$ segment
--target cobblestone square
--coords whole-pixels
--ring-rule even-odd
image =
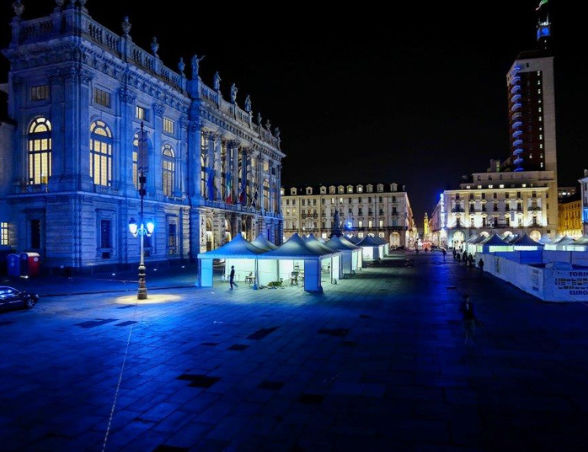
[[[148,302],[135,304],[133,292],[120,291],[114,283],[108,293],[45,296],[33,310],[1,314],[0,335],[3,344],[0,354],[0,435],[4,451],[106,450],[178,450],[581,450],[588,439],[585,378],[588,367],[586,319],[588,308],[585,304],[549,304],[540,302],[501,281],[433,254],[397,254],[377,267],[366,268],[353,278],[326,287],[323,295],[311,295],[298,288],[252,290],[244,285],[231,292],[224,283],[211,290],[183,287],[171,278],[174,288],[164,289],[165,278],[156,284]],[[473,345],[465,345],[460,304],[463,293],[470,294],[480,323]],[[97,286],[87,282],[87,293]]]

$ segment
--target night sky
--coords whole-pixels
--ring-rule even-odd
[[[128,15],[133,26],[131,34],[135,42],[148,50],[152,35],[157,35],[161,45],[159,53],[166,65],[175,69],[181,55],[188,65],[192,53],[207,55],[201,66],[201,78],[210,85],[214,71],[219,70],[226,99],[232,81],[239,87],[238,103],[242,106],[245,95],[251,94],[254,112],[259,112],[282,130],[282,147],[287,156],[283,163],[283,184],[396,182],[406,184],[419,228],[425,211],[432,212],[441,189],[459,184],[461,175],[486,169],[490,157],[505,158],[508,152],[505,74],[519,51],[534,47],[536,0],[472,2],[460,7],[459,2],[439,2],[435,7],[423,2],[401,2],[393,13],[371,3],[348,8],[341,3],[329,10],[315,4],[277,3],[271,8],[251,3],[236,7],[221,2],[197,2],[198,13],[190,13],[180,6],[193,2],[122,0],[89,0],[87,4],[92,16],[119,34],[122,17]],[[569,2],[550,0],[556,61],[556,100],[560,185],[573,184],[588,164],[586,126],[588,122],[587,68],[585,53],[585,19]],[[49,0],[25,1],[24,19],[50,12],[54,3]],[[2,48],[8,44],[12,1],[2,1]],[[7,65],[3,58],[0,79],[6,79]]]

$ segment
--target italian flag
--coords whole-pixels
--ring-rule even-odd
[[[542,6],[548,3],[548,0],[540,0],[540,2],[537,8],[536,7],[536,11],[540,10]]]

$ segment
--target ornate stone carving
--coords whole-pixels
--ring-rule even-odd
[[[157,53],[159,48],[159,44],[157,40],[157,37],[154,36],[151,43],[150,47],[154,56],[157,57],[158,57],[158,53]]]
[[[12,5],[14,12],[15,15],[20,18],[24,11],[24,5],[23,5],[21,0],[15,0]]]
[[[159,103],[155,103],[152,108],[153,108],[154,115],[157,117],[162,117],[164,113],[165,109],[165,107],[164,105]]]
[[[94,78],[94,75],[89,71],[85,70],[81,70],[80,73],[80,79],[82,83],[87,84]]]
[[[267,130],[271,132],[271,123],[269,119],[266,120],[266,125],[265,125]]]
[[[129,20],[128,16],[125,16],[123,22],[121,23],[121,27],[123,31],[124,35],[124,37],[128,38],[132,27],[132,25],[129,21]]]
[[[230,95],[231,101],[233,104],[236,103],[237,94],[238,90],[235,83],[234,82],[231,86],[230,91]]]
[[[244,106],[245,110],[247,113],[251,113],[252,109],[252,104],[251,100],[250,95],[247,95],[245,100],[244,102]]]
[[[191,61],[192,71],[192,79],[197,79],[199,75],[199,64],[205,57],[205,55],[204,55],[200,57],[196,54],[192,57]]]
[[[258,126],[260,126],[261,128],[262,122],[262,117],[260,113],[258,111],[257,116],[257,122]]]
[[[178,69],[183,77],[184,75],[185,65],[183,57],[180,57],[180,59],[178,63]]]
[[[126,89],[120,89],[119,92],[119,98],[121,102],[129,104],[134,104],[136,100],[137,96],[136,95],[133,91]]]
[[[219,91],[220,89],[221,78],[219,73],[220,72],[216,71],[213,78],[213,87],[215,91]]]

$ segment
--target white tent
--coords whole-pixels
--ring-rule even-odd
[[[310,234],[305,241],[305,244],[312,249],[322,252],[332,253],[331,259],[330,263],[327,259],[322,259],[321,264],[323,277],[326,275],[330,276],[330,282],[332,283],[334,279],[338,280],[342,278],[343,274],[341,266],[341,252],[330,247],[325,243],[320,242],[313,234]]]
[[[351,236],[346,236],[345,239],[356,245],[362,240],[362,239],[357,236],[349,235]]]
[[[213,259],[225,259],[225,278],[227,278],[230,272],[231,266],[235,266],[235,281],[243,281],[247,277],[254,277],[256,274],[256,257],[265,251],[247,242],[240,233],[232,241],[214,250],[198,254],[199,266],[199,283],[200,287],[213,287]]]
[[[477,244],[477,252],[480,253],[506,252],[513,252],[513,247],[504,241],[501,237],[496,234],[492,234],[492,235]]]
[[[388,255],[389,253],[389,249],[388,244],[385,239],[382,238],[374,235],[373,238],[378,244],[379,242],[379,252],[380,258],[384,258],[383,257]]]
[[[323,261],[331,262],[332,251],[324,250],[320,250],[316,247],[308,246],[298,234],[294,233],[286,242],[276,249],[258,256],[259,260],[258,265],[259,284],[264,285],[276,281],[291,281],[298,280],[301,276],[304,281],[304,290],[312,292],[322,292],[321,278],[321,274],[323,266]]]
[[[368,235],[356,245],[362,247],[362,256],[364,261],[378,260],[383,257],[380,253],[381,244],[373,237]]]
[[[343,237],[334,236],[325,244],[332,249],[341,252],[341,269],[343,274],[350,274],[361,268],[362,262],[362,249],[343,238]]]
[[[563,236],[549,244],[545,244],[545,250],[553,250],[566,251],[566,249],[569,245],[573,245],[575,240],[571,237],[567,236]]]

